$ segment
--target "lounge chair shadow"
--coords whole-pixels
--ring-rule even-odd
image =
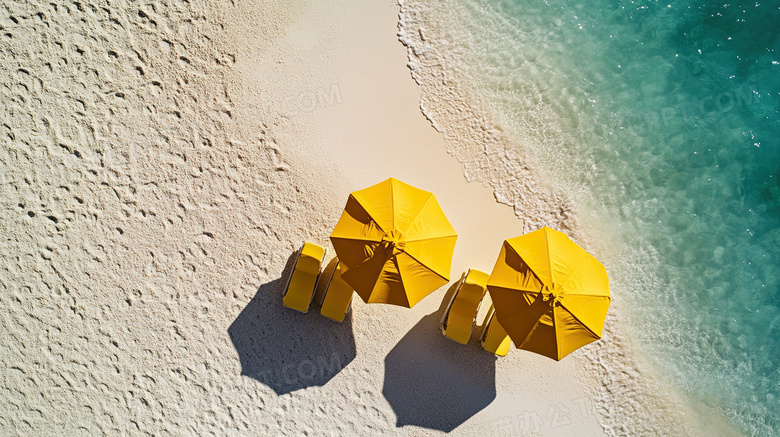
[[[496,398],[495,377],[495,356],[481,349],[473,339],[468,345],[461,345],[442,336],[439,323],[451,295],[451,288],[438,311],[425,317],[407,333],[385,358],[385,375],[383,394],[397,415],[397,427],[412,425],[449,432],[489,405]]]
[[[347,315],[342,323],[335,322],[320,315],[316,300],[305,315],[282,305],[282,288],[291,267],[290,260],[281,278],[260,286],[256,294],[228,329],[228,333],[238,354],[241,365],[241,374],[254,379],[274,390],[279,396],[307,387],[324,385],[334,377],[356,357],[356,350],[352,328],[351,313]]]

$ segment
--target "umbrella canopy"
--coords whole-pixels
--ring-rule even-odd
[[[342,279],[354,288],[358,295],[367,303],[385,303],[407,307],[412,307],[423,298],[449,281],[452,255],[457,235],[442,211],[434,195],[392,178],[373,186],[351,193],[343,213],[330,237],[337,255],[342,265]]]
[[[558,360],[579,348],[601,338],[605,318],[610,302],[609,284],[606,269],[591,255],[559,231],[546,227],[522,236],[506,240],[488,282],[488,289],[494,304],[498,321],[518,348],[528,350]]]

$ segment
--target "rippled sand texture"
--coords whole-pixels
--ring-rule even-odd
[[[328,230],[303,212],[341,203],[311,190],[292,175],[274,139],[272,121],[237,120],[226,82],[235,59],[227,43],[217,44],[222,27],[217,21],[219,6],[183,1],[123,2],[32,1],[4,1],[0,9],[0,178],[2,238],[0,242],[0,434],[46,435],[159,434],[185,435],[246,430],[268,435],[281,433],[281,415],[268,414],[260,421],[266,388],[245,377],[227,330],[264,282],[279,275],[295,245],[305,237],[325,240]],[[325,419],[313,401],[308,414]],[[273,408],[283,412],[289,399],[274,403]],[[305,429],[292,427],[290,433],[299,434]],[[273,24],[265,31],[273,38]],[[336,425],[322,425],[335,433]]]
[[[252,41],[239,41],[261,51],[264,44],[283,39],[286,26],[297,17],[299,3],[242,5],[249,12],[218,2],[15,2],[0,5],[0,188],[2,236],[0,248],[0,435],[429,435],[460,426],[496,399],[496,359],[472,344],[469,350],[442,338],[438,330],[439,313],[422,317],[441,305],[441,293],[406,312],[354,302],[355,309],[342,325],[319,316],[316,305],[305,315],[281,307],[281,279],[290,268],[290,255],[303,240],[323,242],[340,215],[348,189],[329,172],[327,190],[320,183],[322,167],[293,159],[301,144],[275,105],[248,92],[236,67],[242,54],[228,37],[221,23],[252,29]],[[465,429],[492,427],[494,417],[476,417]],[[397,6],[383,3],[381,10],[394,18]]]

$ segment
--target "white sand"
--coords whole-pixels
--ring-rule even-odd
[[[175,435],[427,435],[453,430],[456,435],[601,435],[605,406],[595,397],[605,373],[593,371],[594,360],[579,352],[560,363],[517,350],[498,360],[481,350],[476,341],[465,347],[442,338],[437,327],[446,286],[410,310],[355,301],[352,315],[341,325],[320,317],[316,304],[305,316],[282,307],[279,286],[292,252],[303,239],[325,244],[349,193],[393,176],[434,193],[460,235],[452,270],[453,283],[467,267],[490,270],[504,238],[524,233],[524,224],[483,185],[465,182],[461,164],[446,153],[444,140],[420,112],[417,88],[406,65],[406,51],[396,38],[398,6],[390,1],[239,2],[235,5],[196,1],[60,3],[34,0],[0,5],[0,165],[3,235],[0,254],[0,435],[170,434]]]

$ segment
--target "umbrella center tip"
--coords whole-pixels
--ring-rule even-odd
[[[386,247],[387,249],[392,250],[392,254],[395,255],[399,253],[405,249],[406,243],[406,239],[402,232],[396,229],[384,233],[382,240],[382,245]]]
[[[548,301],[554,302],[558,302],[564,298],[565,293],[563,289],[557,282],[553,282],[550,287],[546,286],[544,287],[545,291],[548,295]]]

